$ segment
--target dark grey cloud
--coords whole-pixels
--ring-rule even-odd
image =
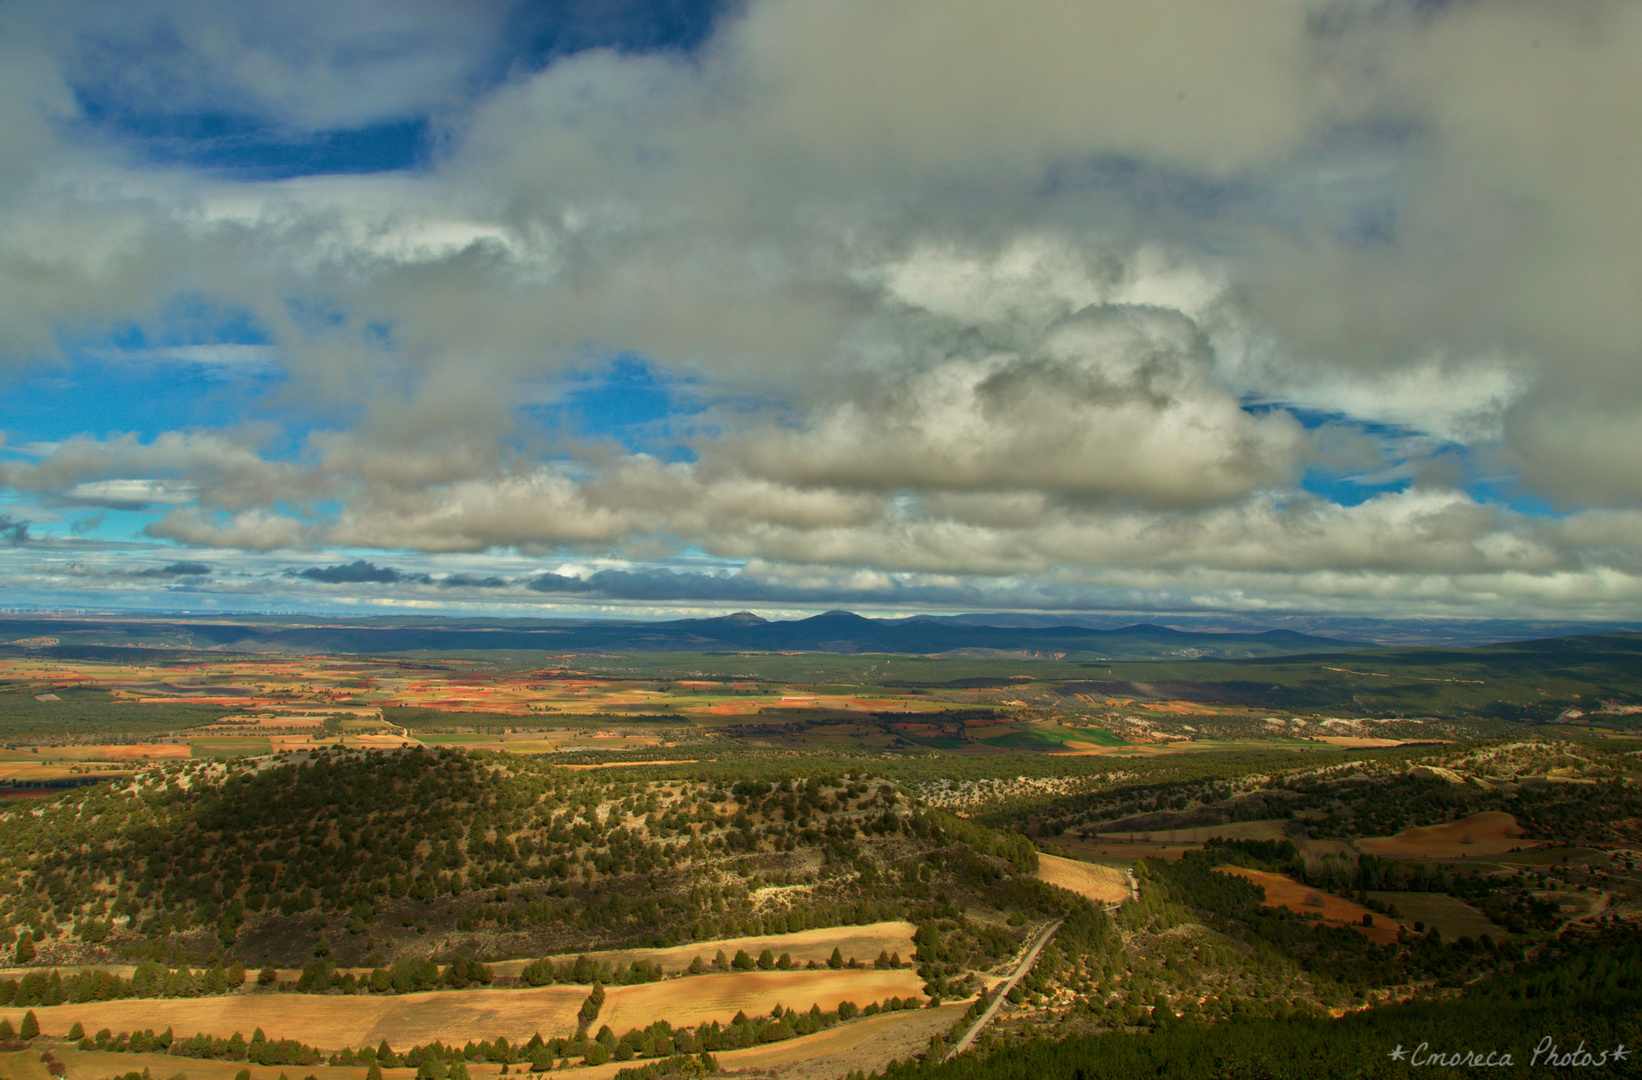
[[[527,581],[527,588],[537,592],[553,594],[584,594],[599,591],[598,587],[590,580],[552,573],[545,573]],[[608,572],[601,572],[593,577],[599,577]]]
[[[428,583],[431,579],[426,574],[407,574],[393,567],[379,567],[367,560],[361,558],[351,563],[309,568],[298,572],[288,572],[294,576],[329,584],[363,584]]]
[[[208,564],[196,561],[182,561],[156,568],[150,568],[137,572],[135,576],[142,577],[199,577],[209,575],[213,568]]]
[[[30,522],[15,520],[8,514],[0,514],[0,536],[9,546],[19,546],[28,542]]]
[[[494,575],[484,577],[463,573],[447,575],[438,579],[436,584],[444,588],[465,588],[496,589],[505,588],[515,583],[511,580]]]

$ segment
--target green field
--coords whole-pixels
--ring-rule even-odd
[[[1082,742],[1104,747],[1126,746],[1127,742],[1112,732],[1101,728],[1054,726],[1050,727],[1035,727],[981,740],[984,744],[1002,748],[1023,749],[1040,749],[1061,747],[1070,742]]]
[[[1445,940],[1452,941],[1464,936],[1477,939],[1485,933],[1496,939],[1503,939],[1509,936],[1504,928],[1493,923],[1475,908],[1456,898],[1442,893],[1415,892],[1371,891],[1368,896],[1394,905],[1404,919],[1422,922],[1427,927],[1435,927]]]
[[[1101,746],[1114,746],[1125,745],[1126,741],[1110,731],[1101,728],[1079,727],[1070,730],[1075,732],[1079,741],[1091,742]]]

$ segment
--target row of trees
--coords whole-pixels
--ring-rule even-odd
[[[246,971],[238,965],[215,966],[195,971],[187,967],[170,968],[151,961],[146,961],[136,966],[130,979],[104,970],[82,970],[64,977],[58,970],[29,972],[17,979],[0,979],[0,1006],[20,1007],[147,997],[193,997],[231,992],[246,983]]]

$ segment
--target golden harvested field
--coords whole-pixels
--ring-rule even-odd
[[[312,1075],[318,1080],[362,1080],[366,1069],[327,1066],[322,1064],[306,1066],[259,1066],[242,1061],[184,1058],[152,1053],[111,1053],[79,1050],[66,1042],[53,1051],[67,1068],[67,1075],[75,1080],[93,1080],[147,1069],[156,1080],[161,1080],[181,1074],[189,1080],[231,1080],[240,1070],[248,1068],[254,1080],[275,1080],[281,1074],[305,1077]],[[416,1070],[408,1068],[383,1069],[384,1080],[412,1080]],[[472,1076],[499,1074],[499,1066],[470,1064],[469,1071]]]
[[[511,1040],[527,1040],[538,1031],[547,1037],[574,1033],[577,1011],[588,993],[586,986],[551,986],[539,988],[438,991],[392,996],[333,996],[251,993],[192,999],[148,999],[41,1006],[34,1009],[44,1034],[63,1036],[76,1020],[92,1031],[105,1027],[115,1031],[171,1028],[180,1035],[201,1032],[217,1037],[248,1035],[259,1026],[273,1038],[293,1038],[328,1051],[387,1041],[400,1048],[437,1039],[456,1042],[504,1035]],[[621,1031],[666,1019],[677,1027],[732,1019],[737,1011],[765,1016],[775,1004],[807,1010],[813,1003],[828,1011],[845,999],[862,1006],[889,998],[921,996],[922,980],[913,969],[883,970],[869,969],[766,971],[713,974],[607,989],[607,1000],[597,1022]],[[0,1014],[20,1026],[25,1010],[5,1009]]]
[[[1402,923],[1385,915],[1374,913],[1359,904],[1307,886],[1284,875],[1231,866],[1215,867],[1216,872],[1240,877],[1264,888],[1266,893],[1265,906],[1286,908],[1300,914],[1310,916],[1322,923],[1339,926],[1348,925],[1370,939],[1383,944],[1395,942]],[[1373,915],[1374,926],[1362,926],[1363,915]]]
[[[82,771],[99,772],[98,765],[118,764],[123,767],[149,759],[174,759],[190,757],[190,747],[187,742],[122,745],[59,747],[40,747],[38,753],[16,751],[0,753],[0,769],[15,770],[8,774],[20,779],[29,778],[40,779],[57,777],[57,773],[48,774],[37,771],[42,768],[66,769],[71,765],[85,766]]]
[[[658,963],[667,973],[682,972],[696,956],[709,965],[721,949],[727,958],[733,958],[737,950],[744,950],[755,959],[765,947],[777,956],[787,952],[798,965],[813,961],[825,963],[836,946],[847,962],[851,957],[869,965],[881,951],[900,955],[904,962],[910,962],[913,950],[912,936],[916,927],[906,921],[891,921],[871,924],[812,929],[789,934],[723,939],[666,948],[621,950],[586,953],[594,959],[624,966],[637,959]],[[517,975],[530,960],[501,961],[491,966],[497,975]],[[558,961],[572,960],[573,955],[552,958]]]
[[[77,775],[79,770],[66,763],[47,761],[0,761],[0,781],[45,781],[65,779],[72,775]]]
[[[664,1018],[676,1026],[691,1026],[709,1021],[728,1022],[740,1011],[750,1016],[767,1015],[776,1004],[807,1011],[813,1004],[828,1012],[844,1000],[861,1006],[893,997],[922,997],[923,979],[913,969],[885,970],[868,969],[848,970],[731,972],[607,989],[606,1003],[597,1021],[618,1032],[647,1025]]]
[[[1384,856],[1455,858],[1505,854],[1513,848],[1537,846],[1537,841],[1523,839],[1524,831],[1513,816],[1504,812],[1487,811],[1445,824],[1407,829],[1392,837],[1363,839],[1357,843],[1361,851]]]
[[[948,1031],[967,1005],[949,1003],[938,1008],[886,1013],[845,1023],[815,1034],[779,1043],[717,1053],[720,1069],[728,1072],[778,1073],[782,1080],[830,1080],[858,1068],[875,1072],[892,1060],[904,1059],[925,1048],[931,1034]],[[180,1058],[162,1054],[121,1054],[77,1050],[71,1043],[53,1043],[50,1048],[66,1066],[70,1077],[87,1080],[147,1069],[157,1079],[183,1074],[190,1080],[231,1080],[242,1069],[249,1069],[253,1080],[275,1080],[280,1074],[314,1076],[318,1080],[362,1080],[364,1067],[308,1066],[256,1066],[245,1062]],[[0,1075],[10,1080],[50,1080],[35,1051],[0,1054]],[[611,1062],[601,1066],[575,1068],[577,1080],[610,1080],[619,1070],[639,1065],[643,1061]],[[498,1076],[501,1068],[495,1063],[468,1063],[469,1073],[476,1078]],[[383,1069],[384,1080],[412,1080],[414,1068]]]
[[[117,1076],[133,1071],[141,1072],[146,1068],[156,1080],[181,1075],[190,1080],[231,1080],[241,1069],[248,1069],[253,1080],[274,1080],[281,1075],[313,1076],[318,1080],[362,1080],[366,1072],[365,1067],[344,1067],[321,1064],[302,1066],[260,1066],[241,1061],[183,1058],[151,1053],[110,1053],[78,1050],[73,1043],[54,1044],[51,1051],[66,1065],[68,1076],[80,1080]],[[468,1063],[469,1074],[474,1078],[499,1076],[501,1065],[494,1063]],[[404,1067],[382,1069],[384,1080],[413,1080],[416,1069]],[[12,1080],[23,1080],[22,1076],[6,1071],[0,1065],[0,1075]],[[43,1067],[37,1080],[47,1080]],[[592,1077],[593,1072],[577,1074]]]
[[[938,1032],[944,1034],[961,1016],[968,1003],[954,1003],[935,1008],[886,1014],[847,1023],[805,1038],[725,1053],[718,1056],[721,1069],[778,1071],[782,1080],[830,1080],[858,1069],[875,1073],[894,1060],[904,1060],[927,1049],[929,1036]]]
[[[98,747],[100,760],[121,761],[130,761],[152,759],[186,758],[190,756],[191,751],[187,742]]]
[[[23,761],[45,761],[95,764],[105,761],[108,753],[123,751],[127,747],[90,745],[86,746],[42,746],[11,750],[0,750],[0,761],[6,762]]]
[[[53,1080],[42,1062],[37,1051],[26,1050],[0,1053],[0,1075],[9,1080]]]
[[[948,1003],[936,1009],[922,1009],[881,1014],[844,1023],[812,1035],[776,1043],[715,1054],[721,1071],[745,1075],[777,1075],[783,1080],[833,1080],[857,1069],[875,1073],[893,1060],[903,1060],[926,1049],[930,1034],[946,1032],[960,1017],[967,1003]],[[576,1069],[577,1080],[610,1080],[620,1069],[640,1062],[611,1062],[601,1066]],[[332,1080],[322,1074],[318,1080]]]
[[[1035,874],[1039,879],[1082,896],[1097,903],[1120,903],[1130,898],[1130,891],[1125,876],[1119,871],[1110,867],[1039,853],[1039,870]]]
[[[78,1020],[90,1031],[106,1027],[116,1032],[171,1027],[175,1032],[228,1038],[237,1030],[247,1037],[259,1026],[273,1038],[293,1038],[328,1051],[379,1043],[383,1038],[400,1047],[439,1039],[462,1041],[499,1036],[528,1040],[538,1029],[544,1036],[574,1032],[577,1010],[588,992],[586,987],[555,986],[532,989],[485,989],[429,992],[394,996],[333,996],[249,993],[194,999],[148,999],[41,1006],[34,1009],[44,1033],[62,1035]],[[17,1027],[25,1010],[0,1010]]]

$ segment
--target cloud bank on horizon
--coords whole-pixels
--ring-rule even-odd
[[[814,0],[333,5],[19,0],[0,9],[0,318],[1,602],[240,608],[372,605],[482,611],[712,611],[726,606],[1106,610],[1624,621],[1642,610],[1642,89],[1642,7],[1631,3],[1277,2],[1273,4]]]

